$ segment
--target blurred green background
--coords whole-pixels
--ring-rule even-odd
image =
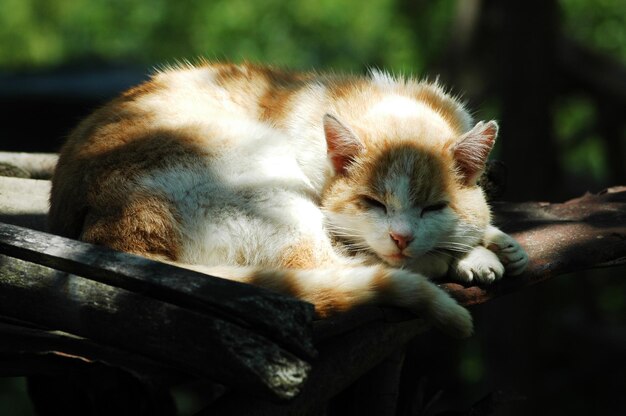
[[[239,61],[243,59],[267,62],[297,68],[326,68],[359,71],[365,66],[380,65],[395,71],[428,72],[432,63],[440,56],[454,30],[455,15],[462,7],[454,0],[405,2],[393,0],[371,0],[366,3],[356,0],[283,1],[269,0],[258,2],[243,0],[226,0],[173,2],[164,0],[3,0],[0,4],[0,68],[7,70],[47,68],[74,63],[111,62],[149,66],[178,59],[192,59],[198,56]],[[560,0],[559,5],[564,32],[589,46],[605,52],[626,64],[626,3],[614,0]],[[420,7],[418,21],[403,11],[404,3],[412,3]]]
[[[105,100],[141,79],[158,65],[205,57],[211,60],[256,61],[290,68],[362,72],[371,66],[427,78],[439,77],[453,92],[462,94],[478,118],[497,118],[502,121],[502,133],[496,154],[509,168],[508,200],[540,199],[561,200],[617,184],[626,185],[626,2],[622,0],[498,1],[490,0],[372,0],[264,1],[242,0],[185,1],[145,0],[0,0],[0,150],[56,151],[70,128],[83,116]],[[463,408],[489,392],[504,388],[526,397],[495,414],[620,414],[625,401],[613,395],[626,392],[625,361],[626,288],[623,268],[560,278],[524,292],[476,308],[478,335],[462,345],[435,336],[417,341],[408,364],[431,380],[425,390],[444,390],[442,406]],[[0,415],[30,415],[22,378],[0,380]],[[588,337],[591,327],[621,336],[621,343],[608,344],[601,336]],[[193,409],[193,398],[181,391],[178,396],[182,408]],[[423,362],[440,364],[431,368]]]

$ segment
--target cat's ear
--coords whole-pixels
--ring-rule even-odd
[[[483,171],[489,155],[495,143],[498,131],[498,124],[493,120],[486,123],[482,121],[478,123],[468,132],[463,135],[453,149],[453,153],[457,168],[463,179],[465,185],[475,185]]]
[[[330,114],[326,114],[323,119],[323,126],[327,144],[328,154],[336,173],[343,174],[356,155],[357,155],[365,149],[364,145],[354,132],[350,128],[343,124],[336,118]]]

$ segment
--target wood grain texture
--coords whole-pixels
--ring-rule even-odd
[[[27,173],[29,178],[36,179],[49,179],[51,178],[58,159],[58,155],[53,153],[42,153],[8,152],[4,152],[0,151],[0,163],[11,165]]]
[[[464,305],[471,305],[485,302],[492,298],[517,290],[555,276],[588,269],[626,265],[626,187],[614,187],[596,194],[589,194],[561,203],[532,202],[518,203],[495,203],[494,208],[496,220],[503,230],[514,236],[528,252],[530,260],[527,270],[520,276],[506,277],[493,285],[484,287],[476,286],[465,287],[455,283],[447,283],[443,285],[448,291]]]
[[[267,415],[312,415],[323,414],[327,401],[352,383],[391,354],[397,351],[411,339],[428,329],[430,325],[406,312],[392,308],[364,307],[334,318],[348,324],[359,320],[351,319],[351,315],[358,315],[364,313],[369,317],[367,324],[348,328],[343,332],[318,342],[319,357],[311,362],[312,368],[309,378],[300,395],[287,403],[272,403],[250,397],[235,391],[225,396],[211,407],[196,415],[252,415],[256,416]]]
[[[243,327],[249,327],[260,333],[264,333],[286,346],[297,354],[309,358],[316,355],[312,342],[311,324],[313,317],[313,306],[298,300],[253,286],[226,280],[154,261],[138,256],[9,224],[0,224],[0,253],[57,270],[78,275],[111,286],[120,288],[195,311],[222,317]]]
[[[0,176],[0,222],[14,224],[36,230],[45,231],[46,227],[46,218],[48,210],[48,202],[51,184],[49,180],[39,180],[8,177],[4,177]]]
[[[205,377],[259,395],[276,399],[292,398],[300,389],[309,371],[310,365],[253,330],[245,328],[221,318],[193,311],[139,294],[55,270],[5,255],[0,255],[0,315],[14,318],[88,338],[96,342],[145,356],[167,367],[172,367],[191,375]]]

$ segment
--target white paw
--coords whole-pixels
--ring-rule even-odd
[[[488,284],[500,279],[503,275],[505,270],[504,266],[494,252],[482,246],[477,246],[461,258],[454,260],[450,270],[453,278],[460,281],[469,283],[475,281],[482,284]]]
[[[514,275],[520,275],[525,269],[529,260],[527,253],[517,241],[507,234],[494,227],[490,227],[486,234],[486,244],[489,249],[495,253],[504,265],[507,274]]]

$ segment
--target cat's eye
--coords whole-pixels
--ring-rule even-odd
[[[364,195],[360,197],[364,203],[370,207],[380,209],[386,212],[387,208],[385,204],[378,200],[368,196]]]
[[[421,212],[421,216],[428,212],[434,212],[439,211],[447,207],[448,206],[448,202],[440,202],[435,204],[424,207]]]

